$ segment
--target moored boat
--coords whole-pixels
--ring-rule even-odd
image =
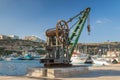
[[[25,54],[24,56],[19,59],[20,60],[33,60],[34,58],[29,54]]]
[[[112,64],[104,59],[98,60],[96,60],[98,59],[91,58],[94,64],[103,65],[109,65]]]

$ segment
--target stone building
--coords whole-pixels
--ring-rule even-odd
[[[15,35],[10,35],[8,36],[12,39],[19,39],[19,36]]]
[[[28,40],[36,42],[43,42],[43,40],[38,37],[34,36],[26,36],[25,35],[24,40]]]
[[[5,35],[0,35],[0,40],[9,39],[10,39],[10,37]]]

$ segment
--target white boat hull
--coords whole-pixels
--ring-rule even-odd
[[[110,63],[108,63],[108,62],[104,60],[105,61],[101,60],[96,60],[92,58],[94,64],[103,65],[110,65]]]
[[[79,57],[75,57],[77,56],[71,58],[71,63],[73,64],[84,63],[86,61],[84,60],[83,60]]]

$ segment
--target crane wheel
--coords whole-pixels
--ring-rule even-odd
[[[69,28],[67,22],[63,20],[59,20],[57,23],[56,28],[56,36],[59,42],[59,43],[66,44],[67,44],[67,43],[69,36]]]

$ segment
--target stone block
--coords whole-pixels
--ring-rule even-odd
[[[28,69],[28,74],[25,76],[32,77],[38,77],[36,78],[41,77],[55,78],[57,78],[71,77],[83,74],[87,74],[89,71],[88,67],[81,67],[77,66],[77,67],[72,66],[72,67],[58,68],[32,68]]]

